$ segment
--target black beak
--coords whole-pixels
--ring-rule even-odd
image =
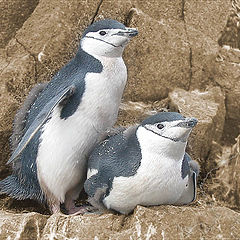
[[[198,122],[199,121],[195,118],[187,118],[182,122],[181,122],[178,124],[177,125],[178,127],[191,128],[195,127]]]
[[[126,30],[122,30],[117,33],[116,33],[112,35],[125,36],[130,37],[130,38],[135,36],[138,35],[138,30],[134,28],[126,28]]]

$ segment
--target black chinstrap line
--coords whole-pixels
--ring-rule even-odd
[[[122,47],[122,45],[120,45],[118,46],[108,42],[101,39],[90,36],[85,36],[85,38],[90,38],[104,42],[114,47]]]
[[[152,130],[144,126],[145,129],[152,132],[157,135],[167,139],[171,140],[175,142],[180,142],[182,141],[178,141],[177,139],[167,137],[160,134],[156,132],[155,132]]]

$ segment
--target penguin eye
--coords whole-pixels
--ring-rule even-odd
[[[102,36],[106,35],[106,31],[101,31],[98,33]]]
[[[157,128],[160,129],[164,128],[164,125],[159,123],[158,125],[157,123]]]

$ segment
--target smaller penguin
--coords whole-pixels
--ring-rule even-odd
[[[87,179],[84,184],[84,188],[89,197],[88,200],[93,206],[102,211],[107,209],[116,211],[126,215],[132,212],[137,205],[149,206],[165,204],[182,205],[192,203],[196,198],[196,183],[199,170],[199,166],[197,162],[192,160],[190,156],[185,151],[188,137],[192,129],[197,123],[197,118],[185,118],[181,114],[174,112],[161,112],[147,118],[139,125],[133,126],[115,135],[111,136],[96,147],[89,157]]]

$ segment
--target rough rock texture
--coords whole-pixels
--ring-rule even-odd
[[[178,110],[186,116],[196,116],[200,121],[192,134],[188,151],[201,165],[201,175],[197,203],[188,207],[174,207],[166,206],[151,208],[137,207],[133,215],[123,216],[109,214],[72,217],[59,215],[47,216],[48,211],[32,201],[16,201],[4,196],[0,196],[0,222],[0,239],[138,239],[148,239],[239,238],[240,231],[239,213],[223,206],[234,207],[235,211],[240,209],[239,196],[239,137],[234,148],[219,146],[226,143],[233,144],[240,131],[240,86],[239,82],[240,70],[240,50],[223,47],[225,44],[239,49],[240,43],[239,24],[240,8],[237,0],[232,0],[234,8],[230,11],[231,1],[221,0],[211,1],[181,0],[152,0],[148,1],[136,0],[112,0],[84,1],[72,0],[66,1],[48,0],[1,0],[0,5],[0,99],[1,103],[0,116],[0,180],[9,173],[9,169],[5,164],[9,156],[8,139],[11,133],[12,120],[17,109],[31,88],[36,83],[50,80],[51,76],[67,62],[76,51],[79,37],[84,28],[94,20],[105,18],[114,18],[128,25],[139,29],[139,36],[133,40],[127,48],[124,55],[129,74],[128,83],[124,96],[124,102],[121,107],[118,124],[126,126],[140,121],[148,115],[164,110]]]
[[[215,177],[213,177],[210,187],[211,188],[210,192],[215,199],[223,201],[228,203],[231,207],[240,208],[240,134],[236,140],[236,144],[232,148],[225,148],[224,153],[218,162],[218,169]]]
[[[209,69],[214,61],[219,48],[217,42],[220,36],[222,30],[226,23],[227,17],[229,13],[231,5],[231,1],[199,1],[191,0],[189,1],[184,1],[184,18],[186,29],[187,34],[190,47],[190,55],[189,59],[190,69],[190,88],[193,89],[197,88],[204,90],[207,86],[211,84],[212,78],[213,73]]]
[[[39,1],[40,0],[13,0],[15,1],[2,0],[0,3],[0,23],[1,27],[0,34],[0,48],[1,48],[5,47],[9,40],[14,36],[16,32],[23,24],[27,18],[31,15]]]
[[[118,116],[118,120],[116,124],[118,126],[126,126],[133,125],[137,123],[139,123],[147,117],[161,111],[168,111],[169,99],[167,98],[160,101],[150,102],[146,103],[142,102],[138,102],[126,101],[128,102],[121,103],[119,112]]]
[[[201,166],[201,171],[204,176],[208,171],[209,171],[216,166],[216,162],[211,161],[210,162],[208,158],[212,148],[213,142],[219,142],[222,136],[225,118],[225,113],[224,96],[221,91],[219,87],[208,88],[208,91],[202,92],[198,90],[194,90],[188,92],[182,89],[177,89],[169,94],[170,102],[170,109],[174,111],[178,111],[185,116],[196,117],[199,121],[196,127],[190,136],[189,141],[189,146],[191,155],[196,159],[197,159]]]
[[[210,206],[212,207],[201,206],[183,207],[165,206],[149,208],[138,206],[135,210],[133,215],[127,216],[122,216],[110,214],[98,215],[93,214],[73,217],[60,215],[55,214],[49,217],[35,213],[20,214],[4,213],[0,213],[0,238],[5,239],[8,237],[16,239],[56,239],[60,240],[69,239],[79,239],[83,240],[92,239],[100,239],[98,240],[108,239],[198,239],[205,238],[210,239],[223,239],[228,238],[235,239],[239,237],[240,231],[240,214],[224,207]],[[14,221],[14,225],[11,224]]]
[[[0,211],[0,239],[41,239],[41,237],[42,231],[47,221],[48,217],[34,212],[25,214],[14,214],[6,212]]]
[[[239,22],[240,24],[240,4],[239,0],[232,0],[232,7],[226,25],[221,33],[221,35],[219,39],[218,40],[219,45],[222,46],[226,45],[231,47],[240,49],[240,30],[239,32],[240,27]]]
[[[214,78],[216,82],[221,88],[225,93],[226,97],[226,108],[227,112],[226,121],[224,132],[225,137],[225,141],[229,141],[233,143],[235,138],[237,137],[240,132],[240,117],[239,119],[240,113],[240,49],[232,49],[225,47],[220,50],[218,54],[216,64],[215,63],[216,70],[215,68],[216,73]]]

